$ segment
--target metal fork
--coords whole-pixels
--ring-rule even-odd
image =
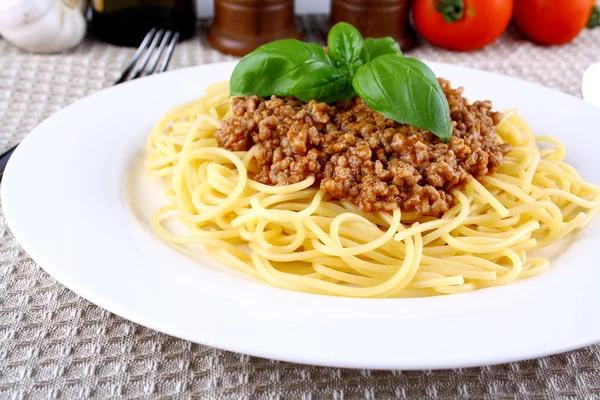
[[[136,66],[141,56],[142,58],[137,68],[130,79],[136,79],[142,76],[150,75],[156,72],[160,73],[165,71],[171,58],[174,48],[179,38],[179,32],[157,30],[153,27],[146,35],[130,62],[126,67],[121,76],[115,83],[115,85],[126,81]],[[166,48],[166,50],[158,71],[156,69]],[[150,60],[150,64],[147,71],[144,70]]]
[[[166,71],[176,45],[179,39],[180,33],[174,31],[153,28],[147,33],[138,49],[118,80],[113,85],[117,85],[123,82],[145,76]],[[7,164],[12,154],[19,144],[18,144],[8,150],[0,156],[0,180],[1,180]]]

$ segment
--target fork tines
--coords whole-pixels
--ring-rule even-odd
[[[179,39],[179,32],[175,32],[167,30],[152,28],[146,35],[133,57],[121,76],[115,84],[121,83],[127,80],[131,73],[135,69],[130,79],[135,79],[146,75],[150,75],[156,72],[160,73],[166,70],[176,44]],[[160,61],[160,66],[156,69]]]

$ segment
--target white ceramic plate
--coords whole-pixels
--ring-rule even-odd
[[[200,96],[208,84],[229,78],[234,63],[203,65],[146,78],[101,91],[62,110],[38,126],[18,148],[10,161],[1,186],[3,207],[9,226],[22,246],[40,266],[71,290],[116,314],[168,334],[212,346],[263,357],[303,363],[344,367],[421,369],[475,366],[526,359],[565,351],[600,341],[600,219],[595,220],[588,228],[553,248],[553,267],[547,274],[505,287],[492,288],[461,295],[416,299],[346,299],[290,292],[251,282],[204,257],[194,260],[183,255],[154,237],[147,224],[151,208],[163,202],[161,184],[145,177],[140,161],[145,139],[155,120],[171,107]],[[566,142],[569,160],[586,179],[599,184],[600,112],[583,101],[541,86],[490,73],[454,66],[430,63],[437,74],[450,79],[454,85],[465,85],[469,99],[492,99],[497,109],[517,107],[538,133],[555,136]]]

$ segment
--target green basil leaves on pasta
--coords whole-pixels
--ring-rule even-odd
[[[401,56],[402,52],[399,45],[393,38],[389,37],[385,37],[377,39],[372,38],[368,38],[364,40],[365,47],[369,56],[370,61],[372,61],[378,57],[384,55],[394,54]]]
[[[360,97],[373,109],[381,113],[386,117],[398,122],[411,125],[431,132],[447,143],[452,134],[448,102],[433,72],[422,62],[414,58],[400,57],[393,55],[384,55],[361,67],[353,77],[353,86]]]
[[[356,94],[352,85],[352,80],[346,71],[340,70],[332,66],[326,68],[318,69],[311,71],[298,81],[292,90],[292,95],[297,98],[305,102],[315,99],[322,102],[330,103],[354,97]]]
[[[350,24],[340,22],[331,28],[328,37],[328,52],[318,45],[294,40],[280,40],[261,46],[243,58],[235,68],[230,81],[230,96],[258,95],[265,98],[272,95],[293,96],[305,102],[312,100],[329,103],[352,98],[357,94],[374,110],[395,121],[430,131],[444,142],[448,141],[452,134],[448,102],[434,74],[427,65],[415,59],[404,57],[397,43],[390,37],[375,39],[371,38],[363,39],[359,31]]]
[[[291,96],[291,90],[302,77],[314,70],[331,66],[332,62],[322,47],[312,43],[306,43],[292,39],[285,39],[265,44],[243,58],[234,69],[230,82],[230,95],[235,96],[256,95],[264,97],[273,95],[284,96]]]
[[[349,75],[353,75],[358,68],[369,61],[369,55],[363,39],[359,31],[354,27],[348,23],[340,22],[333,27],[329,32],[327,41],[329,58],[331,58],[335,67],[347,71]]]

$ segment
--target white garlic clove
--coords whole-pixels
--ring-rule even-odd
[[[50,46],[48,52],[56,52],[74,47],[82,41],[86,32],[86,20],[78,9],[63,9],[64,15],[63,23],[55,41],[56,45],[55,47]]]
[[[61,0],[0,0],[0,29],[20,26],[33,23],[44,15]]]
[[[58,52],[75,46],[83,39],[86,29],[86,21],[79,7],[79,0],[75,8],[66,5],[60,0],[54,0],[54,5],[46,13],[36,20],[26,24],[11,26],[6,26],[0,25],[0,33],[4,38],[17,46],[33,52],[46,53]]]

